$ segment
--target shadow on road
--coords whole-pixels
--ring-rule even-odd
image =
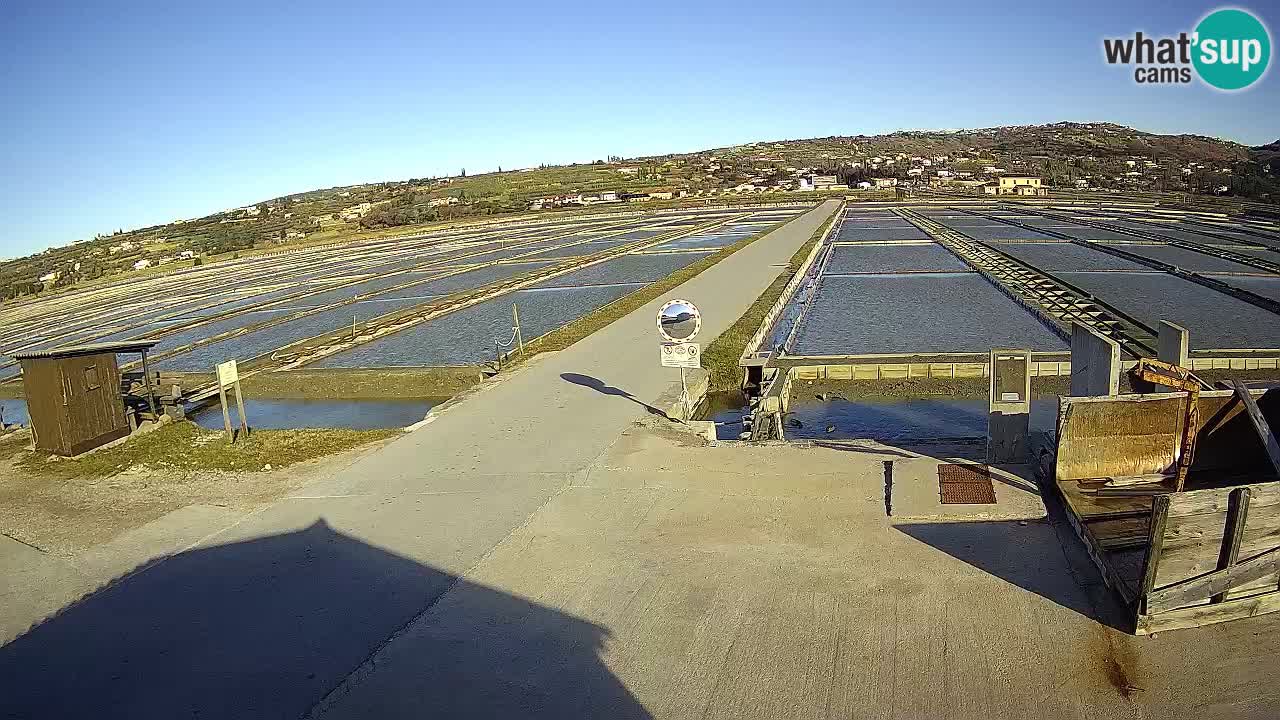
[[[620,397],[627,399],[645,408],[649,413],[670,419],[664,411],[640,400],[627,391],[611,386],[596,378],[576,373],[561,373],[560,377],[567,382],[589,388],[605,395]]]
[[[466,581],[340,533],[321,521],[300,531],[185,552],[135,571],[60,611],[0,650],[0,718],[299,718],[375,652],[393,634],[409,626],[389,649],[393,660],[356,684],[351,716],[483,718],[502,717],[590,717],[649,718],[648,713],[602,662],[599,653],[610,634],[605,628],[515,596]],[[425,610],[427,622],[410,625]]]
[[[1052,519],[1025,523],[1018,521],[906,523],[896,525],[895,529],[972,566],[1114,629],[1129,632],[1122,612],[1087,559],[1070,560],[1067,554],[1076,549],[1062,546],[1075,540],[1074,535],[1064,538]]]

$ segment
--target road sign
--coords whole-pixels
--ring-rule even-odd
[[[698,343],[687,343],[671,342],[661,345],[661,363],[663,367],[685,368],[694,369],[700,368],[701,349]]]
[[[686,300],[678,299],[673,299],[664,304],[657,314],[657,325],[660,335],[669,342],[688,342],[693,340],[701,329],[701,321],[700,312],[694,304]]]

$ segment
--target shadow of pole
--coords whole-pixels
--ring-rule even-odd
[[[560,377],[567,382],[592,389],[604,395],[624,398],[645,408],[650,414],[657,415],[672,420],[665,411],[648,404],[638,399],[628,392],[619,388],[608,385],[597,378],[576,373],[561,373]]]

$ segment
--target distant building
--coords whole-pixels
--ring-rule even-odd
[[[871,181],[872,185],[876,188],[885,188],[896,187],[898,184],[898,178],[872,178]]]
[[[982,186],[985,194],[994,195],[1040,196],[1048,194],[1047,188],[1042,187],[1041,178],[1036,176],[1022,175],[1006,175],[1001,177],[996,181],[992,181]]]
[[[815,188],[811,177],[807,176],[802,176],[797,179],[797,191],[813,191]]]
[[[152,265],[151,261],[147,259],[142,259],[135,262],[132,266],[134,270],[140,270],[148,268]]]
[[[819,191],[826,190],[830,190],[833,186],[837,184],[837,177],[834,175],[814,175],[812,177],[813,189]]]

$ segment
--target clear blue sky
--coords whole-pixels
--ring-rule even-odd
[[[284,10],[273,3],[74,3],[9,0],[0,7],[0,187],[0,258],[107,232],[192,217],[293,192],[345,184],[578,161],[724,146],[746,141],[878,132],[909,128],[951,128],[1077,120],[1112,121],[1156,132],[1195,132],[1257,145],[1280,138],[1276,70],[1248,92],[1227,95],[1201,86],[1135,87],[1130,70],[1103,65],[1102,37],[1189,30],[1215,3],[1012,3],[773,3],[766,11],[744,2],[539,4],[522,2],[297,3]],[[1252,6],[1273,29],[1280,19],[1269,4]]]

